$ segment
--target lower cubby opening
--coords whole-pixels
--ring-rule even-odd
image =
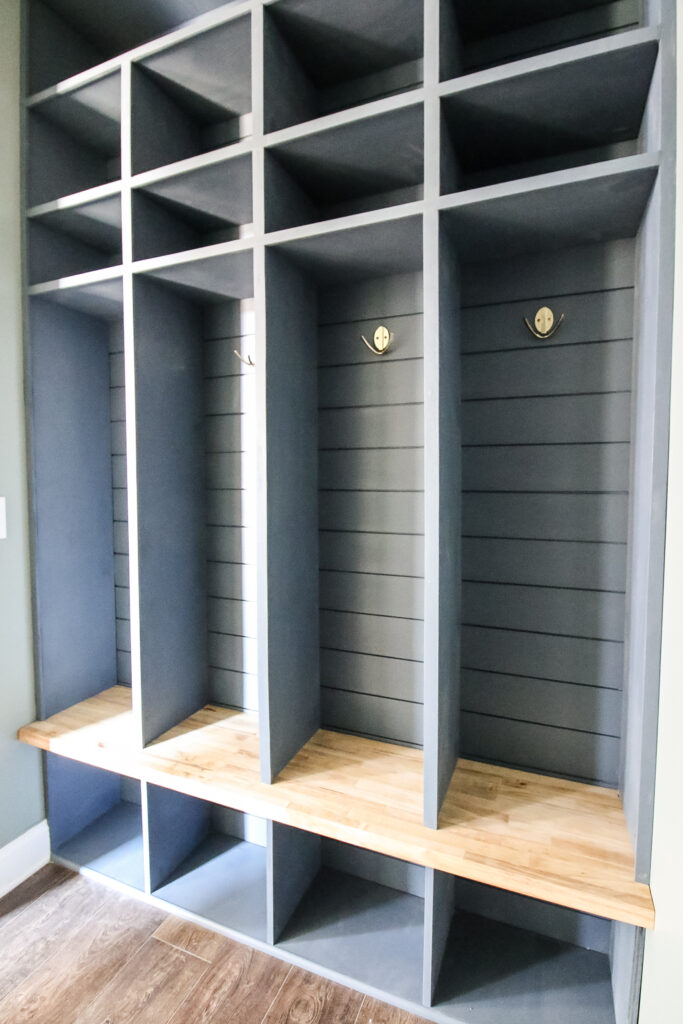
[[[139,890],[144,890],[144,861],[140,782],[132,779],[53,755],[46,754],[47,773],[48,816],[53,853],[60,859],[78,868],[86,868]]]
[[[279,947],[347,978],[372,986],[395,997],[419,1003],[421,998],[424,922],[424,868],[280,825],[273,825],[273,859],[275,939]],[[291,870],[289,860],[296,857],[296,868]],[[277,923],[281,915],[286,916],[279,929]]]
[[[258,940],[265,941],[267,929],[266,897],[267,891],[267,823],[262,819],[149,785],[148,790],[148,809],[150,824],[150,869],[153,894],[171,905]]]
[[[571,1024],[579,1019],[584,1024],[615,1024],[614,976],[634,966],[621,958],[637,941],[637,929],[478,884],[436,873],[435,922],[444,912],[444,908],[453,907],[444,947],[437,938],[434,950],[443,953],[431,1004],[444,1020],[471,1021],[475,1024],[495,1024],[503,1018],[508,1024]]]

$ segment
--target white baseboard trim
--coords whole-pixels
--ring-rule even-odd
[[[0,898],[6,894],[50,861],[50,839],[47,821],[43,820],[0,849]]]

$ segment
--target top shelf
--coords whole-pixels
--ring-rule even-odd
[[[209,704],[143,750],[138,745],[129,689],[116,686],[47,719],[21,728],[18,738],[31,745],[85,763],[390,856],[587,913],[643,927],[654,927],[654,909],[648,885],[634,882],[634,859],[620,798],[612,790],[464,760],[459,760],[435,831],[422,825],[422,752],[320,729],[271,785],[260,782],[257,716]]]

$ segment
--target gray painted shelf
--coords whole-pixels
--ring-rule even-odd
[[[43,719],[117,683],[133,687],[137,741],[146,745],[210,702],[259,712],[261,778],[270,784],[320,727],[423,748],[423,822],[433,828],[459,755],[620,789],[640,881],[648,882],[655,744],[672,300],[673,0],[490,0],[346,0],[150,1],[26,0],[27,349],[39,705]],[[643,942],[642,930],[444,874],[48,754],[49,817],[55,858],[138,890],[144,897],[437,1021],[635,1024]],[[544,305],[563,321],[553,336],[539,341],[524,325]],[[395,338],[380,359],[363,343],[383,323]]]

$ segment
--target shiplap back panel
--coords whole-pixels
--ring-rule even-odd
[[[255,581],[256,566],[255,492],[255,467],[256,461],[254,372],[239,362],[233,351],[253,356],[253,301],[247,300],[207,305],[204,315],[204,347],[207,513],[208,645],[209,691],[211,701],[243,709],[257,709],[256,624]]]
[[[422,744],[424,519],[423,510],[423,344],[421,275],[402,275],[321,293],[318,362],[319,423],[320,598],[322,726],[417,745]],[[362,342],[361,335],[371,340],[377,326],[383,322],[396,336],[388,355],[375,357]]]
[[[466,271],[462,325],[463,403],[463,589],[462,727],[464,755],[614,785],[618,777],[625,609],[633,311],[634,245],[618,242],[537,259],[481,266],[477,285],[468,289]],[[545,304],[566,320],[549,341],[536,340],[523,323]]]
[[[113,512],[114,559],[117,665],[117,679],[120,684],[131,686],[130,604],[128,542],[128,520],[124,361],[122,324],[114,324],[110,330],[109,352],[110,372],[110,399]]]

